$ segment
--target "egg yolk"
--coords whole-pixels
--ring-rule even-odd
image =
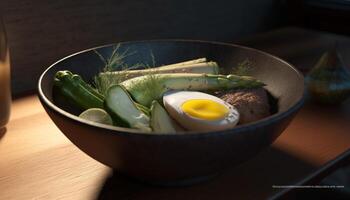
[[[224,118],[228,115],[229,111],[227,107],[215,101],[210,100],[206,99],[190,99],[192,100],[185,101],[181,106],[182,111],[191,116],[197,118],[205,120],[219,120]]]

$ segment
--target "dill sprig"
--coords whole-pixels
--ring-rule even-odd
[[[93,50],[96,54],[104,64],[103,68],[102,68],[101,72],[107,72],[116,70],[116,68],[124,68],[125,64],[123,60],[127,54],[127,50],[120,54],[118,51],[120,47],[120,44],[116,44],[118,45],[114,46],[111,54],[109,58],[106,59],[105,57],[96,50]],[[105,96],[108,89],[113,83],[114,82],[112,78],[110,77],[100,77],[99,74],[94,77],[94,81],[96,89],[103,95]]]
[[[234,67],[231,73],[237,75],[242,76],[246,76],[250,74],[250,73],[253,69],[253,64],[249,59],[245,59],[245,60],[239,63],[238,64],[235,68]]]
[[[142,84],[139,84],[143,86],[139,88],[135,86],[135,90],[140,90],[140,94],[141,93],[145,96],[151,97],[153,99],[159,99],[159,91],[164,90],[163,85],[158,74],[159,74],[158,69],[155,69],[156,65],[156,60],[152,50],[150,51],[151,63],[152,64],[144,63],[142,64],[142,68],[147,69],[142,74],[144,78],[142,80]],[[138,84],[135,85],[138,86]]]
[[[153,98],[154,99],[158,99],[159,97],[159,91],[163,90],[164,89],[162,84],[161,83],[159,76],[157,76],[158,72],[158,69],[154,69],[155,66],[156,68],[156,63],[154,54],[153,53],[151,49],[150,54],[152,65],[146,64],[143,67],[146,69],[148,69],[146,73],[143,74],[144,78],[143,79],[143,83],[142,85],[146,86],[139,89],[141,89],[144,96],[148,96]]]
[[[128,79],[128,73],[125,73],[126,71],[141,68],[151,68],[151,66],[140,62],[132,65],[129,65],[123,60],[127,57],[136,54],[136,52],[131,52],[127,49],[123,51],[120,50],[121,45],[117,44],[113,49],[109,58],[105,58],[102,54],[95,50],[94,51],[104,64],[100,73],[119,71],[122,72],[115,76],[100,76],[99,74],[94,77],[94,81],[96,89],[103,95],[105,96],[109,87],[113,85],[118,84],[127,79]],[[152,64],[154,68],[155,65],[155,59],[153,53],[151,52]]]
[[[125,58],[134,54],[136,53],[134,52],[129,52],[129,49],[124,50],[126,51],[120,52],[120,48],[121,46],[122,45],[118,44],[117,45],[113,47],[113,49],[109,58],[107,58],[107,59],[96,50],[93,51],[99,56],[99,57],[104,64],[103,71],[114,71],[120,69],[128,68],[124,61]]]

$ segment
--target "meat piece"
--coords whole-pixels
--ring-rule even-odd
[[[240,119],[238,123],[243,124],[255,121],[266,117],[270,115],[270,107],[268,99],[267,92],[262,87],[258,89],[249,89],[235,90],[231,90],[219,93],[218,96],[225,101],[232,105],[237,109],[240,114]]]

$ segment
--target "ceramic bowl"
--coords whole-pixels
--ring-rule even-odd
[[[222,131],[208,132],[193,132],[186,134],[166,134],[162,135],[146,134],[133,129],[115,127],[93,123],[79,118],[76,110],[54,101],[53,78],[56,72],[60,70],[69,70],[80,75],[87,81],[91,82],[93,78],[101,69],[103,63],[94,51],[98,51],[103,56],[108,57],[116,45],[108,45],[82,51],[69,56],[55,63],[46,69],[41,76],[38,84],[38,88],[40,100],[46,111],[58,128],[81,150],[98,161],[114,169],[119,173],[150,183],[167,185],[178,184],[188,184],[202,181],[251,158],[272,143],[285,129],[303,104],[304,100],[304,83],[303,76],[292,66],[279,58],[257,50],[237,45],[213,42],[176,40],[161,40],[156,41],[122,42],[119,49],[135,53],[125,59],[126,63],[131,64],[141,62],[152,64],[152,53],[157,65],[169,64],[192,59],[203,57],[216,61],[223,70],[223,73],[227,73],[240,63],[247,59],[252,63],[251,75],[266,83],[266,88],[273,97],[271,103],[275,111],[272,115],[258,121]]]

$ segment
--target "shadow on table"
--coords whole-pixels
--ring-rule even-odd
[[[132,200],[165,199],[174,200],[199,199],[203,200],[222,199],[265,199],[281,190],[273,187],[280,185],[290,185],[298,181],[316,168],[300,160],[275,148],[269,148],[254,158],[236,167],[229,170],[209,181],[192,186],[182,187],[159,187],[142,184],[131,180],[115,172],[106,179],[98,195],[97,199],[101,200],[110,199],[115,199],[122,200],[127,199]]]
[[[4,128],[0,128],[0,141],[2,139],[6,132],[7,131],[6,127],[2,127]]]

